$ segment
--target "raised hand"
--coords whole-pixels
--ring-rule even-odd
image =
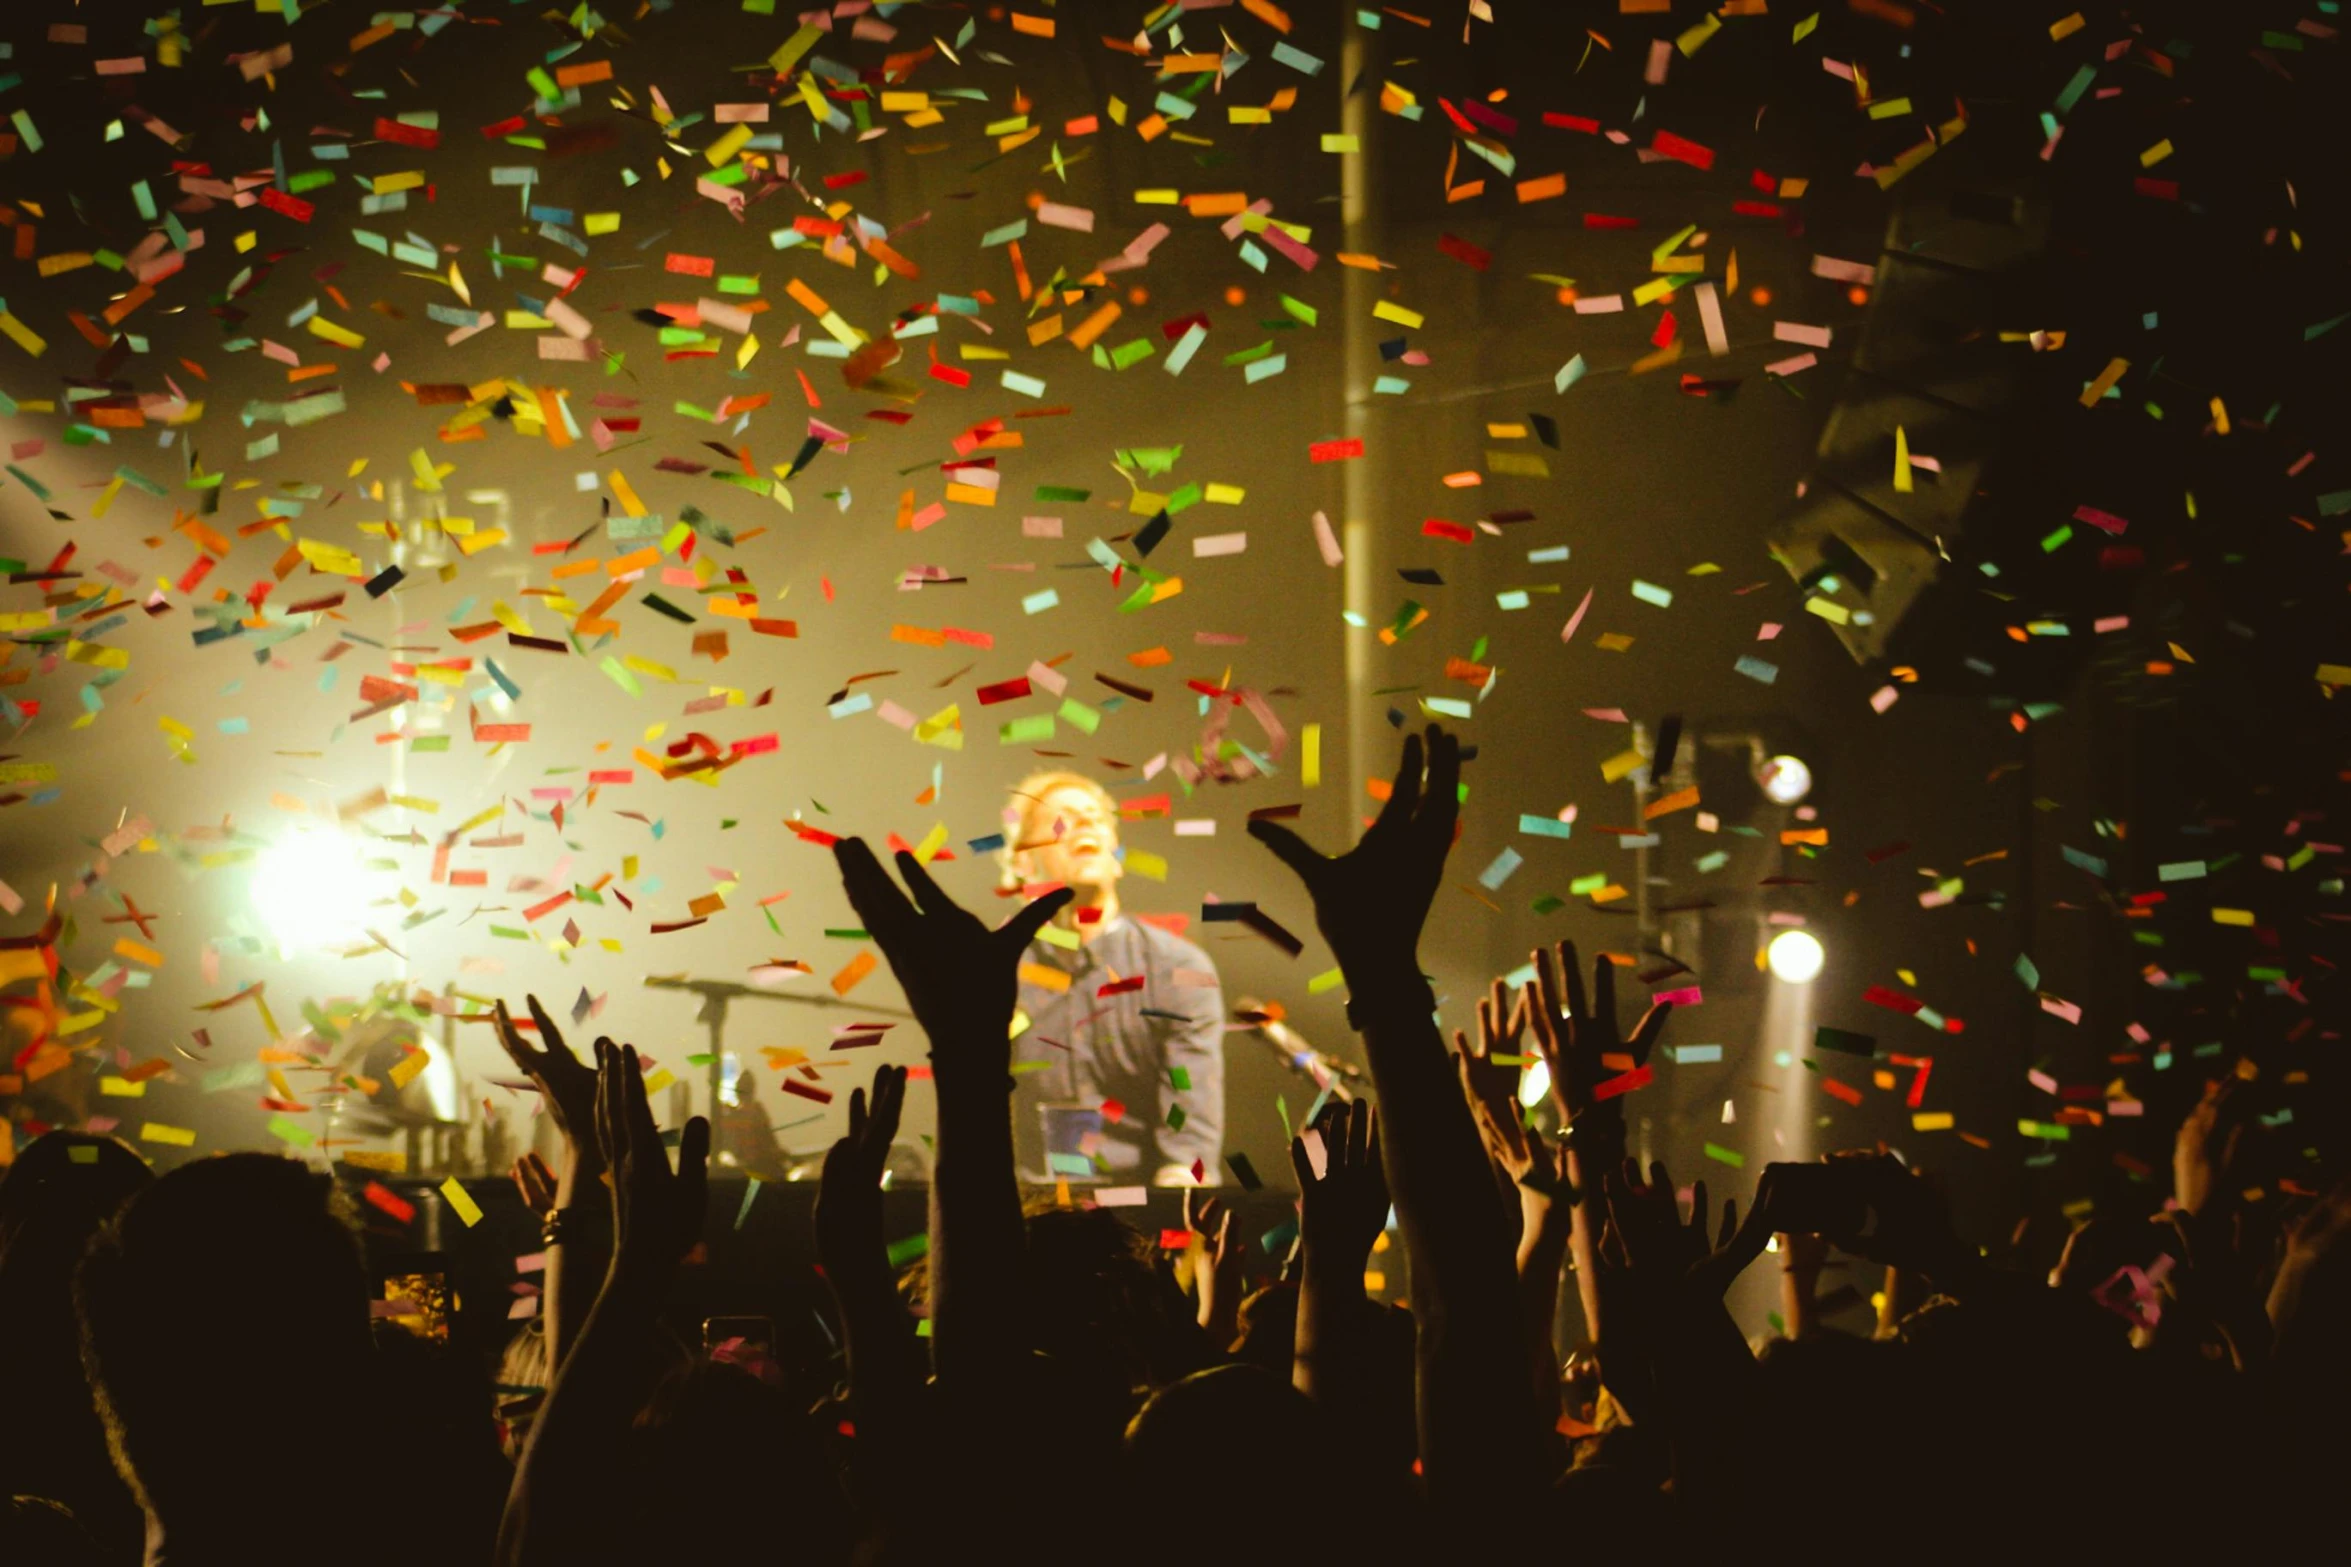
[[[600,1157],[595,1134],[598,1093],[597,1069],[579,1062],[535,994],[525,998],[541,1045],[533,1047],[518,1030],[503,999],[495,1003],[493,1016],[499,1040],[513,1064],[539,1087],[543,1101],[575,1157],[594,1160]],[[605,1041],[598,1040],[599,1053]]]
[[[1518,1057],[1531,1014],[1530,993],[1511,998],[1501,978],[1490,982],[1489,992],[1477,1005],[1478,1030],[1475,1045],[1461,1030],[1454,1030],[1455,1056],[1463,1087],[1473,1106],[1484,1104],[1497,1120],[1512,1118],[1522,1065],[1497,1057]]]
[[[510,1170],[510,1175],[527,1210],[543,1222],[556,1205],[557,1179],[537,1153],[526,1153],[515,1160]]]
[[[860,1248],[879,1249],[883,1243],[881,1181],[899,1127],[907,1078],[906,1067],[881,1064],[875,1068],[870,1098],[864,1087],[851,1091],[848,1131],[826,1153],[814,1214],[820,1254],[830,1272],[854,1257]]]
[[[1565,1124],[1580,1146],[1609,1163],[1622,1150],[1622,1097],[1597,1098],[1598,1085],[1628,1068],[1603,1059],[1612,1056],[1628,1058],[1633,1069],[1645,1065],[1671,1013],[1672,1003],[1652,1004],[1629,1038],[1622,1034],[1617,1015],[1615,965],[1604,956],[1595,961],[1589,998],[1580,977],[1578,951],[1572,942],[1561,941],[1555,954],[1539,949],[1531,956],[1537,974],[1524,998],[1533,1037],[1547,1064],[1553,1097]]]
[[[1372,826],[1350,851],[1331,857],[1318,852],[1287,827],[1271,819],[1252,819],[1248,830],[1287,864],[1308,888],[1320,929],[1354,989],[1399,974],[1417,984],[1416,946],[1439,885],[1458,819],[1460,751],[1458,739],[1431,724],[1424,737],[1408,735],[1389,797]]]
[[[1956,1234],[1946,1197],[1933,1182],[1908,1168],[1888,1153],[1864,1150],[1834,1153],[1825,1162],[1854,1196],[1838,1206],[1845,1213],[1867,1212],[1872,1220],[1868,1232],[1823,1230],[1841,1251],[1930,1278],[1944,1291],[1956,1291],[1964,1275],[1973,1275],[1980,1262]]]
[[[682,1130],[674,1173],[651,1112],[635,1047],[598,1041],[599,1091],[595,1107],[595,1134],[610,1170],[615,1219],[614,1276],[663,1276],[700,1240],[706,1202],[710,1125],[705,1117],[692,1117]]]
[[[2233,1072],[2209,1086],[2176,1132],[2173,1155],[2175,1195],[2179,1207],[2195,1215],[2203,1212],[2217,1196],[2225,1196],[2227,1177],[2244,1132],[2247,1096],[2238,1092],[2242,1082]]]
[[[1203,1243],[1194,1271],[1198,1323],[1209,1335],[1218,1354],[1224,1353],[1238,1336],[1238,1307],[1244,1291],[1243,1265],[1246,1253],[1246,1240],[1233,1232],[1234,1214],[1222,1199],[1188,1188],[1182,1197],[1182,1215],[1186,1229]]]
[[[1637,1165],[1629,1159],[1607,1179],[1605,1189],[1611,1222],[1621,1242],[1624,1261],[1650,1293],[1685,1292],[1692,1300],[1719,1299],[1739,1273],[1760,1254],[1772,1230],[1768,1194],[1769,1170],[1745,1225],[1739,1224],[1736,1200],[1725,1200],[1714,1239],[1708,1241],[1708,1192],[1704,1180],[1693,1183],[1689,1221],[1680,1220],[1678,1193],[1664,1164],[1651,1163],[1648,1184],[1641,1184]]]
[[[1382,1163],[1377,1112],[1371,1104],[1359,1102],[1329,1104],[1313,1127],[1324,1154],[1323,1170],[1317,1174],[1303,1133],[1291,1141],[1291,1158],[1300,1191],[1302,1241],[1310,1259],[1329,1259],[1335,1266],[1358,1273],[1387,1222],[1391,1199]]]
[[[1017,967],[1020,955],[1039,929],[1075,895],[1063,887],[1032,901],[994,931],[943,893],[914,854],[900,851],[895,860],[911,896],[901,892],[862,839],[851,837],[833,847],[851,905],[881,948],[935,1050],[942,1037],[1009,1050],[1009,1027],[1017,999]]]
[[[1513,1102],[1499,1116],[1486,1101],[1473,1097],[1470,1106],[1490,1157],[1522,1193],[1530,1193],[1548,1203],[1559,1198],[1574,1196],[1569,1176],[1566,1143],[1548,1140],[1539,1129],[1523,1123]]]

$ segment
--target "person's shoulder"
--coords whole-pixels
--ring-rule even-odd
[[[1138,931],[1148,952],[1165,966],[1203,969],[1214,972],[1214,964],[1205,951],[1185,937],[1157,923],[1143,920],[1130,915],[1128,919],[1131,926]]]

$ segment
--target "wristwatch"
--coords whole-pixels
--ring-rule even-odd
[[[1426,1016],[1435,1014],[1437,1006],[1433,990],[1424,979],[1415,974],[1412,980],[1384,984],[1379,990],[1350,996],[1345,1006],[1345,1015],[1350,1028],[1359,1033],[1365,1030],[1366,1023],[1362,1010],[1367,1004],[1381,1012]]]

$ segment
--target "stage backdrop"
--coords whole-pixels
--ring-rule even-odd
[[[2212,284],[2132,274],[2181,217],[2152,124],[2091,118],[2053,165],[2058,114],[2138,115],[2085,88],[2115,50],[2077,25],[1956,24],[1906,7],[1438,6],[844,4],[799,15],[761,0],[656,0],[611,7],[206,4],[164,13],[111,1],[14,6],[0,25],[0,417],[3,421],[0,828],[9,1122],[116,1130],[160,1162],[255,1145],[375,1171],[520,1147],[534,1112],[482,1021],[490,998],[539,994],[580,1044],[607,1032],[651,1053],[678,1118],[741,1068],[791,1148],[821,1150],[872,1062],[923,1051],[831,871],[830,834],[916,846],[955,895],[1000,915],[991,850],[1007,785],[1046,762],[1097,774],[1123,802],[1130,907],[1186,919],[1238,997],[1278,1004],[1310,1042],[1348,1056],[1336,973],[1294,883],[1243,831],[1264,810],[1335,847],[1375,805],[1400,727],[1440,718],[1472,740],[1464,832],[1425,952],[1452,1025],[1539,940],[1615,955],[1628,996],[1682,1007],[1632,1106],[1644,1148],[1739,1185],[1765,1160],[1890,1138],[2007,1199],[2064,1158],[2074,1194],[2119,1177],[2094,1125],[2149,1093],[2129,929],[2060,915],[2201,867],[2189,790],[2135,825],[2066,703],[2169,701],[2224,633],[2144,629],[2094,681],[2073,649],[2127,625],[2148,515],[2181,510],[2158,396],[2112,395]],[[1907,544],[1964,634],[1860,666],[1871,582],[1774,558],[1774,523],[1812,489],[1824,428],[1861,455],[1873,507],[1982,481],[1940,405],[1862,439],[1838,409],[1881,394],[1851,357],[1871,331],[2010,355],[2059,443],[2098,456],[2007,526]],[[1938,245],[2051,243],[2007,184],[2048,169],[2132,213],[2077,203],[2055,308],[1880,316],[1880,269]],[[1314,1089],[1244,1034],[1230,1040],[1228,1146],[1273,1180]],[[1828,944],[1811,986],[1764,978],[1763,943],[1800,926]],[[1784,751],[1809,762],[1811,794],[1771,801],[1755,764]],[[2159,916],[2211,941],[2210,898],[2180,886]],[[733,988],[721,1040],[674,980]],[[1216,915],[1252,902],[1299,950]],[[435,1116],[466,1128],[438,1145],[391,1129]],[[838,1048],[844,1025],[879,1019],[881,1043]],[[931,1110],[918,1090],[905,1133],[917,1159]]]

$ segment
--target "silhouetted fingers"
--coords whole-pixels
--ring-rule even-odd
[[[678,1148],[677,1193],[681,1251],[690,1249],[699,1239],[706,1210],[708,1161],[711,1144],[711,1124],[705,1117],[695,1116],[688,1120],[681,1132]]]
[[[901,1117],[907,1075],[904,1068],[885,1065],[876,1068],[867,1126],[869,1139],[882,1143],[885,1149],[894,1142]]]
[[[1636,1066],[1644,1064],[1671,1015],[1675,1004],[1670,1001],[1658,1001],[1653,1003],[1644,1014],[1627,1044],[1627,1053],[1631,1055]]]
[[[900,876],[911,893],[914,904],[924,915],[935,916],[963,911],[937,884],[920,858],[908,850],[898,850],[895,855],[895,862]]]
[[[911,915],[911,905],[861,838],[849,837],[838,840],[833,846],[836,865],[842,876],[845,891],[862,924],[879,939],[895,939]]]
[[[1594,1018],[1606,1035],[1612,1034],[1617,1024],[1615,963],[1604,953],[1595,959],[1592,992]]]
[[[535,994],[526,994],[526,1004],[536,1025],[542,1048],[551,1055],[559,1056],[565,1064],[576,1064],[577,1058],[573,1056],[560,1030]]]
[[[501,999],[494,1002],[493,1017],[496,1034],[503,1049],[517,1068],[527,1073],[531,1071],[531,1050],[521,1039],[513,1023],[507,1004]]]
[[[1289,1145],[1290,1157],[1295,1178],[1302,1194],[1319,1184],[1303,1135],[1292,1137]]]
[[[1567,1014],[1579,1020],[1590,1017],[1585,988],[1580,968],[1580,957],[1574,942],[1564,940],[1557,946],[1561,980],[1565,988]]]
[[[599,1039],[595,1045],[597,1080],[594,1135],[607,1169],[618,1169],[620,1129],[623,1123],[619,1074],[615,1067],[613,1047],[608,1040]]]
[[[1061,887],[1032,900],[1008,920],[1002,930],[1006,944],[1023,950],[1043,926],[1074,899],[1076,893],[1071,888]]]
[[[1428,780],[1419,819],[1433,844],[1450,845],[1459,809],[1460,743],[1456,736],[1433,724],[1428,727]]]
[[[1328,860],[1284,824],[1260,817],[1250,821],[1247,829],[1250,835],[1275,853],[1299,878],[1312,891],[1320,879],[1320,872]]]
[[[1421,797],[1424,754],[1421,737],[1408,734],[1404,741],[1398,768],[1391,782],[1391,792],[1371,830],[1385,834],[1394,832],[1413,819]]]

